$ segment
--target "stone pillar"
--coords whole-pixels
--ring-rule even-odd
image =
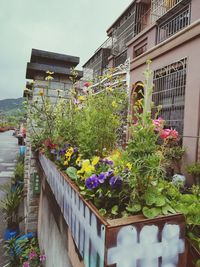
[[[39,95],[37,94],[42,90],[44,90],[45,94],[47,93],[46,89],[49,88],[48,92],[48,96],[53,104],[55,102],[58,94],[57,89],[61,90],[63,91],[59,94],[63,97],[67,98],[69,90],[72,85],[70,78],[71,72],[70,68],[73,68],[77,66],[79,62],[79,58],[77,57],[33,49],[31,55],[31,59],[29,63],[27,63],[26,76],[27,79],[31,79],[35,82],[30,86],[30,83],[27,84],[27,88],[24,92],[24,96],[28,97],[29,101],[33,101],[37,99]],[[29,118],[27,118],[27,131],[26,146],[27,148],[25,156],[25,164],[24,187],[25,197],[24,201],[25,223],[25,232],[33,231],[37,231],[38,216],[39,200],[39,194],[34,194],[33,189],[33,182],[34,178],[33,175],[35,172],[38,176],[37,169],[37,157],[36,153],[32,150],[31,145],[31,139],[30,141],[31,134],[35,134],[31,130],[31,124]],[[45,80],[45,77],[48,76],[47,71],[55,72],[53,75],[54,79],[50,82]],[[82,77],[82,72],[77,70],[78,79]]]

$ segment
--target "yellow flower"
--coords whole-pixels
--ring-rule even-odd
[[[113,92],[114,89],[111,87],[106,87],[106,91],[111,92]]]
[[[46,78],[45,76],[45,80],[48,81],[55,79],[51,76],[49,74]]]
[[[80,101],[84,101],[85,100],[85,96],[79,96],[78,99]]]
[[[48,70],[48,71],[45,72],[50,75],[54,74],[54,72],[52,72]]]
[[[82,161],[82,165],[81,169],[77,172],[78,175],[87,177],[95,170],[94,166],[91,165],[89,160],[87,159],[88,160],[84,160]]]
[[[44,96],[44,91],[39,91],[39,93],[37,93],[41,96]]]
[[[68,160],[65,160],[64,163],[65,166],[69,165],[68,164]]]
[[[65,155],[66,157],[70,157],[70,159],[72,155],[74,151],[74,150],[71,146],[66,152]]]
[[[80,164],[81,158],[79,156],[76,160],[76,165],[79,165]]]
[[[112,159],[117,159],[121,156],[121,152],[120,151],[116,149],[116,150],[113,151],[112,156],[111,154]]]
[[[111,105],[113,105],[111,106],[115,108],[119,105],[115,102],[117,101],[113,101]]]
[[[96,156],[94,158],[93,156],[92,162],[92,166],[95,166],[99,161],[100,157]]]
[[[132,168],[132,164],[131,163],[127,163],[126,166],[130,171]]]

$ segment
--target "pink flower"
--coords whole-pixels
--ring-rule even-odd
[[[30,267],[30,266],[29,262],[24,262],[22,266],[23,267]]]
[[[89,87],[91,85],[90,82],[85,82],[84,85],[84,87]]]
[[[31,251],[29,254],[29,259],[32,260],[33,258],[37,257],[37,253],[35,251]]]
[[[155,127],[156,132],[157,131],[160,131],[162,129],[164,124],[164,120],[160,117],[159,118],[152,121]]]
[[[45,254],[41,254],[40,257],[40,262],[44,262],[46,259],[46,255]]]
[[[178,132],[176,130],[170,129],[165,129],[161,132],[160,137],[163,139],[171,139],[176,140],[178,137]]]

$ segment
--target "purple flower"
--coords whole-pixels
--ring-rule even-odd
[[[50,153],[54,155],[57,155],[57,153],[56,149],[51,149]]]
[[[111,160],[106,159],[105,162],[106,164],[111,165],[113,164],[113,161]]]
[[[109,170],[107,173],[107,175],[108,177],[112,175],[113,175],[114,170],[113,172],[113,170]]]
[[[46,255],[45,254],[41,254],[39,258],[40,258],[40,262],[44,262],[46,259]]]
[[[100,184],[104,183],[104,182],[108,176],[108,173],[103,172],[101,173],[100,173],[98,177],[98,181]]]
[[[78,150],[78,148],[76,147],[74,147],[74,152],[75,154]]]
[[[113,164],[113,161],[112,160],[108,160],[107,158],[105,159],[103,159],[100,161],[106,164],[111,165]]]
[[[109,181],[109,184],[113,187],[111,188],[116,188],[121,187],[122,183],[122,179],[118,176],[112,176]]]
[[[99,184],[99,182],[98,178],[94,173],[93,175],[86,179],[85,184],[88,189],[92,189],[96,188]]]
[[[66,151],[66,148],[62,149],[60,149],[58,153],[61,157],[62,156],[65,155]]]
[[[29,262],[24,262],[22,266],[23,267],[30,267],[30,266]]]
[[[37,257],[37,253],[35,251],[31,251],[29,254],[29,259],[32,260],[33,258]]]

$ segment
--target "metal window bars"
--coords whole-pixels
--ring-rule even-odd
[[[159,43],[165,40],[181,30],[186,27],[190,24],[190,5],[188,5],[182,9],[179,13],[169,19],[162,24],[158,26],[157,39],[157,43]]]
[[[151,21],[154,22],[156,21],[171,9],[178,4],[184,0],[152,0],[151,3]]]
[[[162,109],[159,116],[166,120],[166,126],[171,128],[175,128],[181,134],[183,134],[184,118],[185,91],[186,81],[186,73],[187,59],[185,58],[181,60],[165,67],[155,71],[153,79],[154,85],[154,90],[152,96],[152,100],[154,103],[155,107],[153,110],[153,114],[155,114],[157,106],[161,105]]]

